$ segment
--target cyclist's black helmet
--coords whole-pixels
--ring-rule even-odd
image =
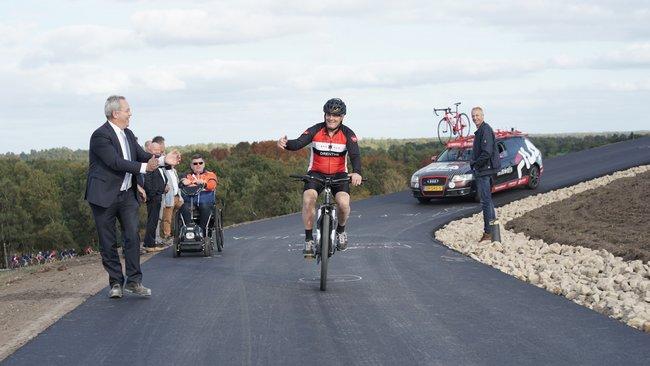
[[[323,108],[324,113],[328,114],[337,115],[345,115],[346,113],[346,106],[344,102],[340,99],[338,98],[333,98],[328,100],[325,104]]]

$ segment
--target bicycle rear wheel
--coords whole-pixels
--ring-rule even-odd
[[[453,130],[451,126],[448,121],[444,118],[443,118],[439,121],[437,131],[438,138],[441,144],[444,145],[449,141],[452,139]]]
[[[471,125],[469,117],[464,113],[460,113],[460,119],[462,126],[463,126],[461,131],[460,132],[461,137],[465,137],[469,136],[471,129]]]
[[[330,237],[330,217],[328,213],[326,213],[321,216],[321,222],[320,249],[321,272],[320,277],[320,291],[326,291],[327,281],[327,275],[329,254],[330,248],[329,249]]]

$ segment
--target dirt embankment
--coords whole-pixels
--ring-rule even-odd
[[[635,260],[650,261],[650,225],[647,221],[650,217],[650,171],[633,177],[622,178],[602,187],[576,194],[570,198],[543,206],[512,220],[505,225],[506,229],[523,233],[533,239],[541,239],[545,242],[587,247],[595,250],[604,249],[616,256],[628,261]]]

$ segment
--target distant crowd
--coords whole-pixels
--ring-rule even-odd
[[[40,251],[37,253],[19,253],[11,255],[9,263],[9,268],[12,269],[34,265],[42,264],[65,260],[77,257],[79,255],[75,248],[58,251],[54,249],[49,251]],[[81,254],[82,255],[95,253],[91,246],[87,246]]]

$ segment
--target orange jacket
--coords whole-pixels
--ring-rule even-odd
[[[210,171],[204,170],[203,173],[197,175],[192,172],[186,174],[185,178],[189,180],[190,184],[187,184],[187,186],[191,186],[196,185],[196,181],[199,179],[203,180],[206,184],[204,191],[214,191],[217,187],[218,183],[218,179],[216,174]]]

